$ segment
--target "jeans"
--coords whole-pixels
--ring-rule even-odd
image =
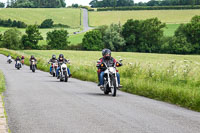
[[[60,75],[59,74],[60,67],[59,66],[56,70],[56,76]],[[69,75],[71,75],[69,68],[67,68],[68,74]]]
[[[104,72],[101,72],[100,75],[100,85],[103,85],[104,83]],[[116,75],[117,75],[118,84],[120,84],[120,75],[117,71]]]
[[[52,70],[52,65],[50,68],[50,74]]]

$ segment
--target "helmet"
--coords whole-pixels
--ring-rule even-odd
[[[56,59],[56,55],[52,55],[52,59]]]
[[[111,51],[108,49],[104,49],[102,52],[103,57],[104,56],[108,54],[111,56]]]
[[[106,49],[103,49],[102,52],[102,56],[104,56],[104,53]]]
[[[24,56],[21,57],[24,58]]]
[[[32,60],[34,57],[32,54],[31,56]]]
[[[61,54],[60,53],[59,58],[64,58],[64,56],[65,55]]]

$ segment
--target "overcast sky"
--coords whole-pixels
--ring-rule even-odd
[[[80,5],[89,5],[89,3],[93,0],[65,0],[68,7],[69,6],[73,4],[71,3],[76,3]],[[137,3],[141,1],[142,2],[147,2],[151,0],[134,0],[135,3]],[[0,0],[0,2],[2,2],[6,3],[8,1],[6,0]]]

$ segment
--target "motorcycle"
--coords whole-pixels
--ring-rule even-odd
[[[22,59],[21,62],[22,65],[24,65],[24,59]]]
[[[54,62],[51,62],[52,71],[50,72],[51,76],[52,74],[54,78],[56,75],[56,70],[58,66],[58,63],[56,62],[52,63]],[[50,62],[49,61],[49,63],[50,63]]]
[[[12,63],[11,56],[9,56],[7,61],[10,65],[11,61]]]
[[[36,68],[36,61],[35,60],[31,60],[30,65],[31,63],[30,68],[32,71],[33,72],[35,72]]]
[[[60,66],[59,75],[58,75],[61,82],[63,81],[68,82],[69,75],[67,70],[67,66],[66,63],[70,63],[69,59],[67,62],[64,62],[60,64]]]
[[[117,89],[119,89],[119,86],[117,78],[117,71],[116,67],[122,66],[120,65],[122,61],[121,59],[118,64],[118,62],[113,65],[115,66],[111,67],[109,67],[105,64],[107,63],[104,63],[100,64],[100,68],[103,68],[105,70],[104,73],[104,78],[103,76],[104,83],[102,88],[100,88],[104,93],[104,94],[108,95],[110,92],[114,98],[115,97],[117,92]]]
[[[15,67],[19,70],[21,67],[21,62],[20,61],[16,61]]]

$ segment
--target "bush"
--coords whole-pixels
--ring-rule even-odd
[[[102,50],[104,47],[102,40],[102,35],[100,31],[96,30],[92,30],[92,31],[87,32],[84,36],[82,43],[82,46],[84,50]]]
[[[5,30],[2,40],[2,46],[9,49],[22,49],[23,47],[21,43],[21,32],[15,28],[11,29],[10,29],[6,31]]]
[[[50,48],[53,49],[67,49],[68,43],[69,45],[68,38],[68,34],[67,30],[60,29],[62,30],[55,30],[51,32],[48,32],[47,35],[47,42]]]
[[[15,21],[17,20],[12,21],[11,19],[5,20],[0,19],[0,26],[9,27],[13,27],[22,28],[26,28],[27,26],[24,22],[20,21]]]
[[[70,28],[70,26],[62,24],[58,23],[60,24],[54,24],[53,27],[60,28]]]
[[[54,23],[52,19],[47,19],[45,20],[41,23],[40,28],[52,28],[53,27],[53,23]]]

